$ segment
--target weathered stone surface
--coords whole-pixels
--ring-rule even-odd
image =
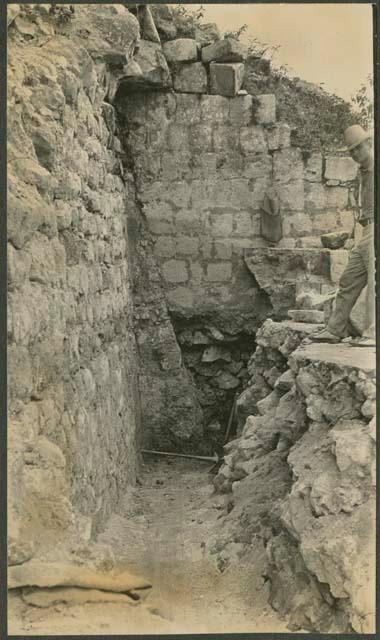
[[[298,148],[291,147],[277,151],[273,154],[274,162],[273,169],[274,167],[274,179],[280,183],[286,183],[303,179],[304,169],[301,152]]]
[[[227,38],[205,47],[202,50],[202,61],[205,63],[211,62],[230,63],[241,62],[245,60],[247,56],[247,47],[243,44],[236,40],[231,38]]]
[[[200,62],[195,62],[190,64],[184,65],[175,70],[173,76],[173,83],[175,91],[186,93],[207,93],[208,85],[207,73],[204,65]]]
[[[241,87],[244,73],[244,65],[239,63],[227,63],[225,64],[215,63],[210,64],[210,92],[213,94],[234,97]]]
[[[254,115],[255,121],[259,124],[271,124],[275,123],[276,119],[276,98],[274,94],[264,94],[260,95],[256,95],[254,100],[255,106]],[[290,146],[286,144],[282,144],[281,147]]]
[[[299,344],[307,334],[307,325],[300,336],[297,323],[273,323],[268,319],[257,333],[258,347],[247,368],[252,377],[243,395],[248,400],[250,391],[257,394],[258,373],[269,379],[274,371],[288,366],[285,358],[289,357],[290,368],[276,378],[274,390],[256,404],[263,416],[249,415],[239,436],[224,448],[227,454],[215,482],[216,490],[225,493],[232,491],[230,509],[223,522],[224,546],[229,539],[251,541],[250,531],[266,536],[271,605],[288,617],[289,627],[293,630],[308,629],[328,632],[373,631],[374,573],[374,540],[375,536],[373,470],[375,451],[372,433],[373,425],[365,423],[362,416],[369,420],[372,414],[369,408],[373,404],[375,365],[374,349],[356,355],[348,345]],[[256,504],[256,497],[265,486],[269,497],[274,476],[272,465],[275,459],[280,476],[277,497],[272,499],[269,520],[265,499]],[[248,407],[253,411],[257,410],[252,399]]]
[[[14,20],[20,12],[20,5],[16,4],[12,5],[7,6],[7,26],[9,27]]]
[[[322,154],[318,152],[315,152],[311,154],[306,163],[305,170],[305,179],[311,182],[321,182],[322,178],[322,165],[323,161]]]
[[[233,98],[230,102],[229,119],[231,123],[239,127],[246,126],[252,123],[252,100],[253,100],[251,95],[239,95],[238,91],[238,95]]]
[[[150,86],[154,86],[160,88],[167,88],[172,86],[172,78],[164,55],[160,44],[140,39],[138,52],[134,57],[135,61],[139,66],[142,72],[142,76],[138,75],[130,78],[126,77],[123,83],[128,84],[134,84]]]
[[[245,252],[245,261],[249,270],[253,273],[257,282],[266,292],[270,296],[274,312],[278,316],[285,317],[288,310],[295,307],[296,285],[304,282],[307,288],[314,283],[319,286],[330,283],[330,264],[331,256],[329,250],[301,249],[286,249],[268,248],[266,249],[257,249]]]
[[[197,60],[198,54],[197,44],[195,40],[188,38],[177,38],[179,39],[168,41],[163,44],[163,52],[166,58],[169,63],[177,63],[192,62]]]
[[[326,180],[335,180],[341,182],[348,182],[354,180],[358,171],[358,166],[356,162],[349,157],[329,156],[326,158],[326,162],[324,176]]]
[[[290,127],[285,123],[281,122],[279,123],[267,128],[266,133],[268,148],[271,152],[272,151],[280,149],[290,147]]]

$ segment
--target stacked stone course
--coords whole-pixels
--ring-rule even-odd
[[[162,266],[171,308],[176,312],[185,313],[195,306],[200,308],[209,303],[239,304],[234,293],[247,288],[241,257],[245,248],[265,247],[269,244],[261,237],[260,210],[265,193],[271,187],[275,188],[280,200],[283,219],[283,238],[277,246],[287,248],[322,248],[320,234],[337,230],[351,235],[354,227],[353,213],[348,208],[349,189],[355,176],[355,164],[349,158],[333,157],[323,158],[321,154],[313,154],[305,160],[299,149],[291,146],[289,126],[275,121],[275,96],[257,96],[243,95],[234,97],[173,93],[145,93],[137,93],[120,107],[128,131],[127,140],[133,154],[136,180],[149,227],[156,241],[156,255]],[[137,132],[130,128],[143,112],[146,116],[146,125]],[[186,303],[184,303],[183,284],[187,286]]]
[[[8,250],[9,428],[8,432],[10,493],[9,506],[10,563],[18,563],[28,546],[27,555],[46,553],[49,547],[76,540],[88,541],[116,507],[128,486],[135,481],[138,463],[137,432],[139,405],[136,374],[137,362],[133,329],[126,227],[128,206],[120,160],[121,145],[116,132],[114,108],[106,102],[112,73],[103,59],[93,59],[74,34],[70,47],[65,37],[57,34],[42,10],[36,22],[15,18],[9,29],[8,105],[9,109],[8,152]],[[130,54],[138,37],[138,22],[122,7],[99,7],[96,14],[83,7],[77,26],[84,20],[92,33],[86,45],[91,49],[91,37],[108,48],[107,36]],[[22,41],[24,24],[30,24],[31,43]],[[46,39],[39,29],[48,29],[54,37]],[[43,46],[37,48],[33,39],[43,36]],[[118,23],[111,37],[108,25]]]

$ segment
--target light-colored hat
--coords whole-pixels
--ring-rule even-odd
[[[350,151],[356,147],[361,143],[371,137],[370,133],[365,131],[360,125],[353,125],[349,127],[344,131],[344,138],[346,145],[341,151]]]

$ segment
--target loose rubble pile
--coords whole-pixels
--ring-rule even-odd
[[[287,321],[275,322],[267,320],[257,333],[257,349],[247,368],[253,377],[238,401],[240,424],[244,424],[240,436],[226,445],[224,463],[215,479],[215,486],[219,492],[230,494],[220,542],[214,549],[222,564],[231,560],[234,551],[230,543],[238,543],[240,556],[257,538],[263,541],[268,558],[268,576],[271,582],[271,603],[276,609],[289,616],[290,626],[294,630],[303,628],[328,632],[355,631],[368,634],[374,627],[374,536],[375,464],[375,354],[369,350],[355,350],[346,345],[319,345],[301,343],[316,326]]]
[[[176,330],[185,366],[191,372],[197,391],[197,396],[203,412],[204,435],[211,446],[212,452],[223,444],[229,428],[231,433],[235,428],[235,399],[245,385],[247,378],[247,361],[254,345],[253,336],[240,332],[230,333],[220,330],[214,326],[192,321],[191,328],[180,329]]]

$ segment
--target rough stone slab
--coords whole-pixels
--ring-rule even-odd
[[[178,92],[187,93],[197,93],[206,94],[208,89],[208,81],[206,69],[201,62],[196,62],[188,64],[182,66],[175,71],[173,76],[174,90]]]
[[[136,606],[139,601],[132,599],[129,595],[122,593],[115,593],[92,589],[71,588],[60,587],[53,589],[34,589],[24,588],[22,591],[22,599],[27,603],[35,607],[41,608],[45,608],[64,603],[71,606],[89,603],[118,602],[132,606]]]
[[[225,39],[205,47],[202,50],[202,61],[206,63],[213,62],[242,62],[246,59],[248,51],[247,52],[247,47],[237,40],[231,39]]]
[[[254,114],[256,122],[259,124],[270,124],[275,123],[276,119],[276,98],[274,94],[264,94],[255,96],[256,109]]]
[[[351,181],[355,179],[358,171],[358,166],[356,162],[349,157],[330,156],[325,158],[325,167],[324,176],[326,180],[345,182]]]
[[[311,343],[300,347],[290,355],[290,359],[299,367],[308,362],[323,362],[347,368],[358,369],[370,374],[375,374],[376,368],[376,348],[356,348],[346,344]]]
[[[211,94],[231,97],[235,97],[241,87],[243,81],[244,71],[244,65],[239,63],[222,64],[218,63],[212,63],[210,66],[210,90]]]
[[[118,574],[99,571],[75,565],[62,562],[43,562],[36,560],[32,560],[21,565],[13,566],[8,569],[8,588],[11,589],[30,586],[47,587],[62,586],[73,587],[80,587],[86,589],[101,589],[107,591],[123,592],[150,587],[151,583],[145,579],[134,575],[126,571],[121,572]]]
[[[163,43],[163,52],[166,58],[169,63],[175,63],[192,62],[197,60],[198,53],[198,49],[196,41],[190,38],[180,38],[175,40],[170,41]]]

